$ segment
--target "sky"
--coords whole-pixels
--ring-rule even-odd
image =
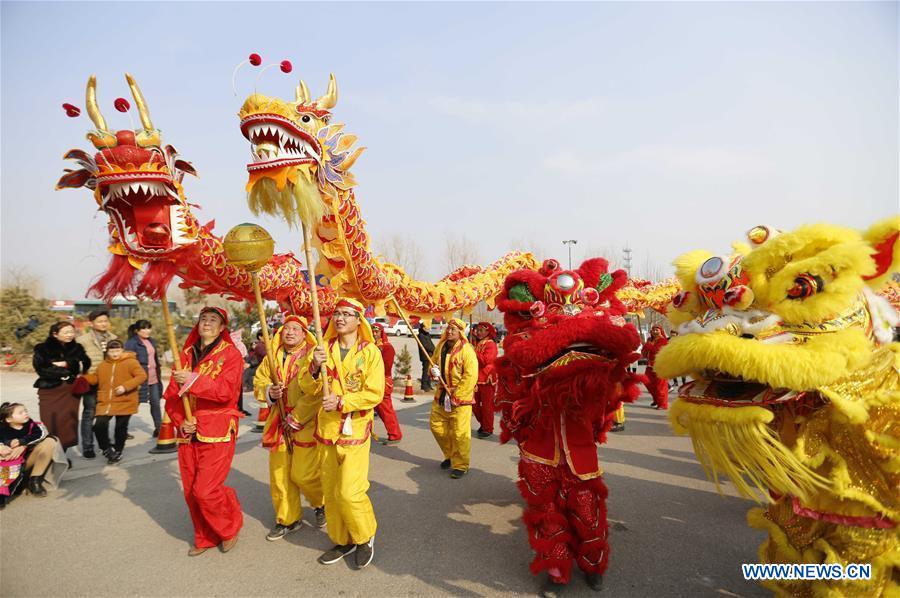
[[[633,249],[634,273],[671,273],[670,262],[681,253],[698,247],[721,253],[758,223],[789,229],[805,222],[824,221],[861,228],[898,211],[898,3],[859,2],[749,3],[144,3],[28,3],[0,2],[0,233],[2,274],[23,269],[39,279],[48,298],[79,298],[108,261],[106,223],[87,189],[53,191],[71,147],[93,151],[84,136],[91,125],[84,111],[84,88],[89,74],[97,74],[99,102],[111,128],[130,128],[129,117],[112,109],[115,97],[129,97],[124,72],[136,76],[163,139],[194,164],[201,178],[186,181],[185,191],[202,223],[215,219],[218,235],[240,222],[257,221],[273,234],[278,252],[299,251],[300,235],[272,217],[252,217],[244,193],[249,146],[238,130],[237,110],[252,90],[289,99],[300,76],[315,95],[324,93],[329,72],[336,75],[341,97],[332,116],[368,148],[353,168],[358,202],[375,245],[396,235],[411,237],[423,248],[423,278],[435,280],[445,274],[447,238],[469,238],[482,265],[513,249],[538,251],[538,258],[567,259],[564,239],[576,239],[574,263],[602,252],[617,260],[626,244]],[[269,63],[292,60],[293,74],[244,68],[237,75],[238,96],[231,91],[231,70],[252,51]],[[82,107],[81,118],[66,118],[63,101]]]

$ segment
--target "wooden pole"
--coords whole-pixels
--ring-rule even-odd
[[[263,340],[267,350],[266,356],[273,379],[275,379],[277,372],[274,351],[275,349],[271,343],[269,331],[265,314],[265,309],[260,287],[257,270],[250,272],[252,284],[255,296]],[[281,398],[275,402],[282,421],[286,426],[286,414]],[[285,432],[285,444],[289,453],[292,453],[292,440],[289,435]],[[288,392],[286,388],[282,392]]]
[[[165,324],[167,329],[168,341],[172,351],[174,365],[176,370],[181,370],[182,366],[180,356],[180,351],[176,339],[174,326],[169,308],[168,297],[164,294],[162,298],[162,311]],[[186,420],[192,424],[194,420],[187,393],[182,396]]]
[[[317,293],[317,284],[315,276],[316,266],[312,258],[311,239],[309,229],[306,223],[301,220],[301,224],[304,244],[304,250],[306,261],[308,274],[315,333],[318,346],[324,350],[327,350],[324,343]],[[331,390],[327,373],[327,358],[326,362],[321,369],[320,373],[323,383],[323,396],[330,394]]]
[[[416,334],[413,334],[413,337],[423,354],[427,357],[429,364],[433,367],[437,367],[440,369],[434,362],[431,355],[427,352]],[[407,318],[399,304],[393,296],[390,297],[396,308],[398,314],[404,321],[412,332],[413,328],[410,322]],[[439,374],[439,381],[443,386],[449,390],[449,387]]]

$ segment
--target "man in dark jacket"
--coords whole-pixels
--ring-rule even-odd
[[[434,351],[434,345],[430,335],[429,329],[425,326],[423,322],[420,322],[418,328],[418,338],[421,344],[419,351],[419,356],[422,368],[421,385],[422,392],[429,392],[433,391],[431,379],[428,373],[430,366],[429,357]],[[427,353],[422,351],[423,346]]]

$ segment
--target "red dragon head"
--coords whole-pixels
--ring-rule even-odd
[[[535,412],[548,407],[556,410],[577,409],[589,420],[602,423],[623,399],[628,400],[636,397],[636,377],[627,371],[627,366],[638,358],[639,337],[634,327],[625,321],[626,310],[614,293],[626,283],[626,273],[621,270],[609,273],[607,260],[600,258],[586,260],[578,269],[565,270],[554,260],[546,260],[539,270],[519,270],[508,276],[497,303],[510,334],[503,340],[504,354],[497,363],[502,394],[531,397],[529,401],[520,401],[522,408],[505,419],[506,428],[514,433],[517,426],[527,426]]]
[[[93,157],[81,150],[70,150],[63,158],[76,160],[81,168],[75,171],[68,169],[57,184],[56,189],[86,187],[91,189],[100,208],[108,214],[112,241],[110,251],[118,255],[126,255],[135,263],[172,260],[181,249],[196,242],[200,226],[190,211],[182,190],[181,182],[185,174],[197,175],[190,163],[179,158],[175,148],[161,145],[160,132],[153,127],[145,101],[134,79],[125,74],[139,112],[143,129],[110,131],[97,105],[95,76],[89,78],[86,95],[87,111],[96,129],[88,132],[87,137],[98,151]]]

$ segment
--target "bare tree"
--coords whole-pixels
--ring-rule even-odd
[[[2,288],[15,288],[27,291],[33,296],[42,296],[42,285],[40,279],[29,270],[25,265],[7,266],[2,277]]]
[[[655,282],[665,279],[669,274],[666,273],[666,269],[648,255],[647,254],[641,268],[638,271],[640,277]]]
[[[553,256],[549,255],[541,243],[531,236],[525,236],[512,239],[509,245],[510,250],[532,253],[539,262]]]
[[[376,246],[376,251],[384,257],[386,261],[393,263],[403,268],[409,277],[416,279],[420,277],[424,256],[422,248],[413,238],[399,234],[395,234],[390,237],[379,240]]]
[[[473,241],[464,235],[448,235],[446,237],[446,244],[445,263],[448,273],[463,265],[476,264],[479,260],[479,255],[477,247]]]
[[[602,246],[592,245],[583,254],[583,259],[588,259],[597,257],[601,257],[607,260],[609,264],[609,271],[613,271],[624,268],[621,249],[610,244]]]

